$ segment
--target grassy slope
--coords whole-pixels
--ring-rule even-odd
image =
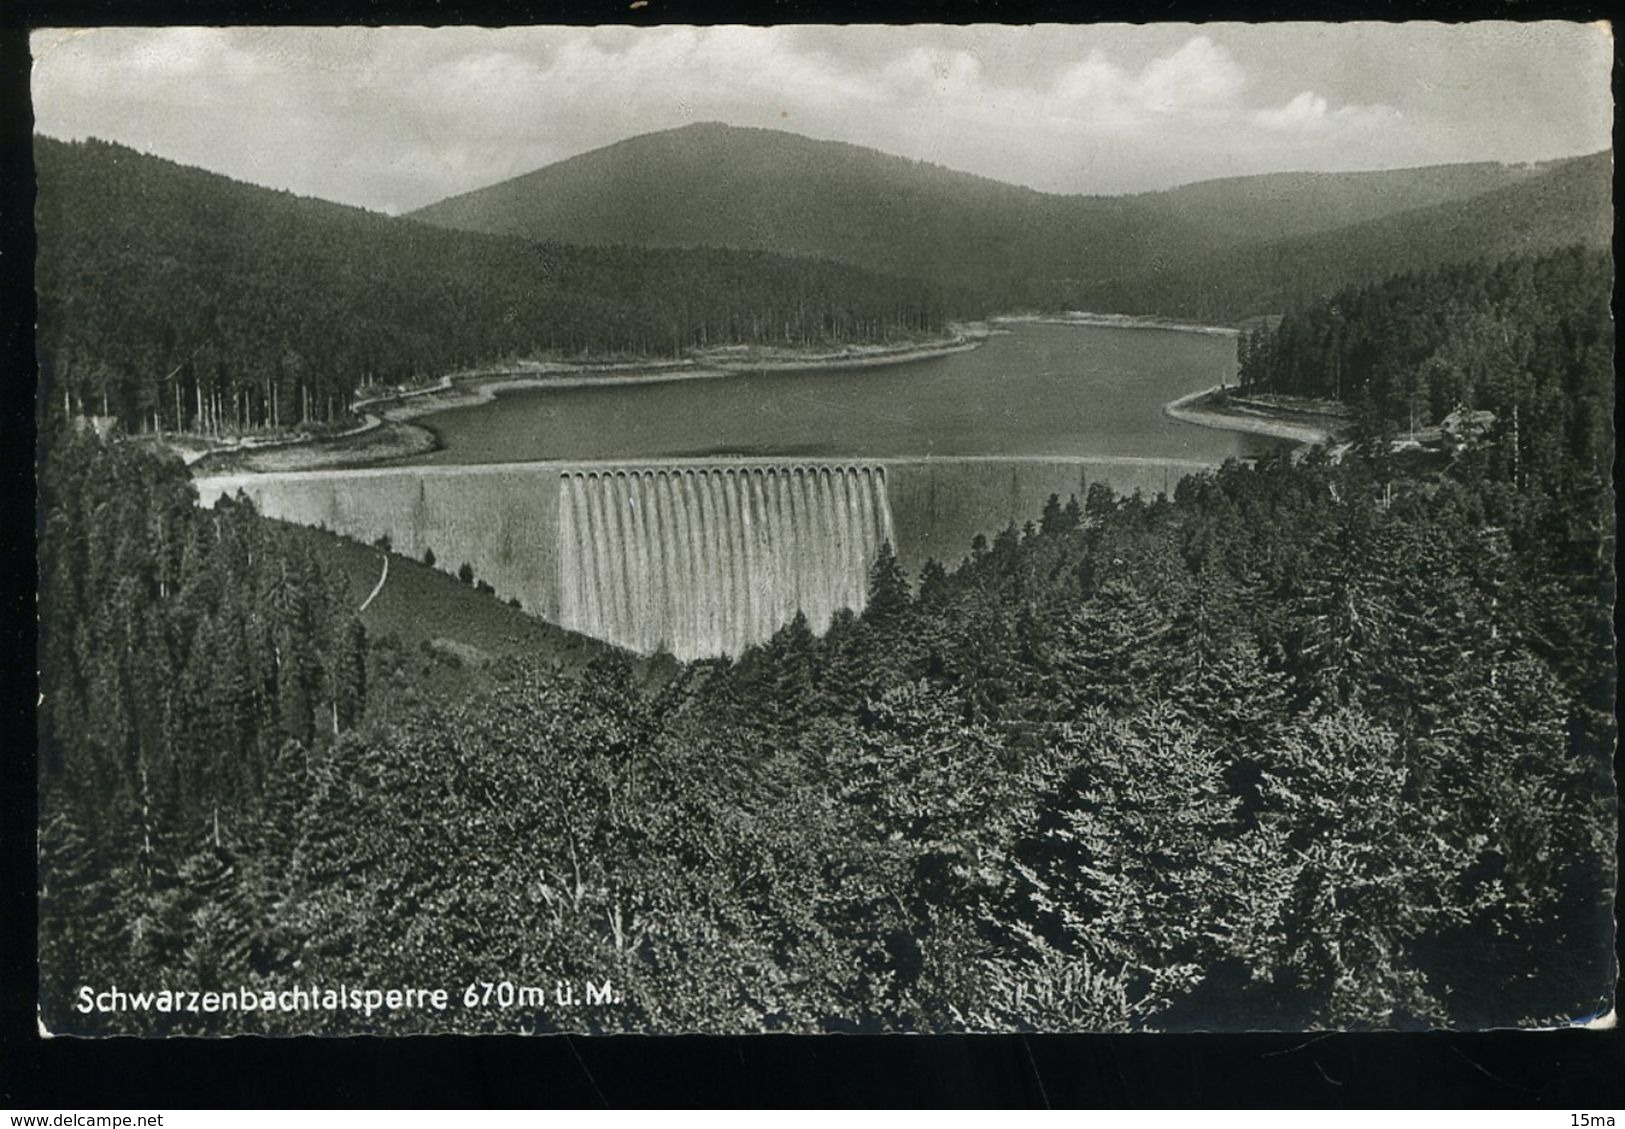
[[[324,562],[345,577],[354,604],[359,607],[376,586],[386,554],[390,560],[388,580],[361,617],[376,650],[390,652],[383,665],[393,670],[401,667],[434,674],[428,681],[449,693],[472,691],[483,679],[482,670],[493,661],[517,656],[555,665],[566,673],[579,673],[592,659],[614,652],[614,647],[533,616],[460,582],[455,576],[406,557],[361,544],[326,531],[289,525],[295,536],[303,538]],[[633,658],[634,672],[646,683],[659,680],[671,661]]]

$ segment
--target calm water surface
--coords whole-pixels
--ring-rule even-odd
[[[1214,460],[1264,452],[1273,441],[1179,423],[1162,414],[1166,401],[1235,378],[1235,339],[1191,332],[1024,324],[970,352],[892,366],[836,371],[744,373],[724,378],[576,388],[512,390],[491,403],[435,413],[419,420],[439,434],[444,448],[412,462],[456,463],[737,455],[865,456],[952,455],[1093,455]]]

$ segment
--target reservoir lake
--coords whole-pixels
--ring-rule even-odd
[[[549,460],[780,455],[814,457],[989,456],[1125,456],[1212,461],[1262,454],[1279,445],[1276,440],[1195,426],[1170,419],[1161,410],[1171,400],[1236,378],[1235,338],[1225,335],[1162,329],[1019,323],[974,350],[891,365],[852,369],[743,372],[712,378],[498,391],[494,402],[434,412],[416,421],[438,435],[442,449],[407,461],[411,464],[470,464]]]

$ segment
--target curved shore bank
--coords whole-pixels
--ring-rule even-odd
[[[1060,314],[1034,314],[1008,315],[990,319],[990,324],[997,326],[1009,324],[1049,324],[1097,328],[1144,329],[1194,333],[1233,338],[1238,336],[1240,331],[1232,326],[1219,326],[1161,318],[1153,315],[1100,314],[1085,311],[1071,311]]]
[[[255,445],[223,446],[185,456],[195,478],[232,473],[276,473],[305,470],[348,468],[404,459],[434,451],[439,444],[432,432],[421,426],[368,412],[358,426],[336,435],[306,435],[283,441]]]
[[[438,386],[368,403],[391,403],[381,414],[394,421],[404,421],[456,408],[469,408],[490,402],[506,391],[534,390],[540,388],[591,388],[678,382],[682,380],[723,380],[743,374],[813,372],[848,369],[873,369],[965,353],[980,346],[982,339],[968,340],[878,353],[847,353],[765,359],[709,359],[703,362],[686,361],[669,364],[625,364],[621,366],[538,366],[457,374],[441,378]]]
[[[1334,425],[1331,420],[1311,422],[1265,414],[1260,411],[1242,411],[1230,406],[1218,407],[1212,404],[1213,397],[1232,391],[1228,386],[1220,385],[1186,395],[1164,405],[1163,412],[1171,418],[1197,426],[1259,435],[1306,445],[1325,444],[1333,437]]]
[[[691,359],[661,362],[640,361],[597,364],[546,362],[524,364],[513,368],[456,373],[444,377],[432,387],[363,401],[363,406],[377,406],[385,418],[401,422],[450,409],[487,404],[503,391],[650,384],[725,378],[745,374],[830,371],[891,366],[968,352],[982,345],[989,333],[978,325],[942,340],[901,346],[855,346],[835,351],[802,353],[792,350],[764,350],[747,347],[726,347],[703,351]]]

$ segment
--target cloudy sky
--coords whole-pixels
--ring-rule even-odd
[[[173,29],[42,30],[32,36],[34,112],[38,131],[64,139],[97,136],[252,182],[387,211],[411,209],[635,134],[713,120],[847,141],[1055,192],[1117,193],[1162,188],[1199,179],[1289,169],[1363,169],[1475,160],[1526,161],[1592,152],[1610,145],[1612,44],[1606,32],[1585,24],[1183,25],[1002,28],[909,27],[398,29]]]

